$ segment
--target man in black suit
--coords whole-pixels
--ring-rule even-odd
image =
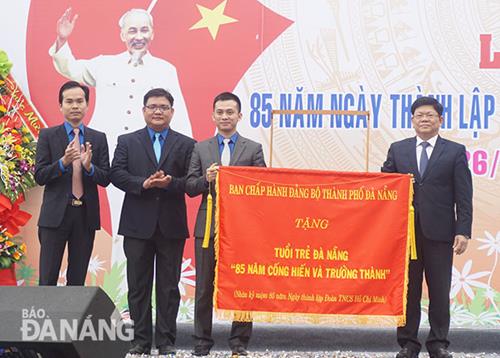
[[[462,254],[466,250],[471,233],[472,219],[472,181],[467,162],[465,146],[442,138],[438,134],[442,121],[443,106],[432,97],[421,97],[411,105],[412,121],[417,136],[393,143],[390,147],[386,160],[382,168],[382,172],[411,173],[414,177],[414,186],[415,228],[418,260],[410,262],[406,321],[406,325],[397,329],[398,344],[402,347],[396,358],[417,358],[422,345],[417,338],[421,313],[420,303],[422,290],[422,282],[424,272],[429,292],[429,313],[430,331],[426,341],[426,346],[431,358],[452,358],[447,349],[449,344],[448,335],[450,322],[449,299],[453,253]]]
[[[205,230],[207,206],[207,197],[210,185],[212,185],[212,195],[216,194],[213,185],[215,181],[219,165],[242,166],[253,166],[266,167],[261,144],[255,142],[240,135],[237,131],[237,124],[242,118],[240,99],[232,93],[224,92],[215,97],[213,104],[213,111],[212,118],[217,128],[217,135],[195,145],[186,184],[186,191],[190,197],[202,194],[203,198],[197,216],[195,228],[196,283],[195,300],[195,331],[194,336],[196,340],[193,355],[198,356],[208,355],[214,343],[211,335],[212,329],[213,298],[214,290],[215,261],[214,242],[214,220],[212,216],[211,234],[208,248],[202,248],[202,243]],[[233,355],[247,355],[247,349],[252,329],[252,322],[239,322],[235,321],[232,325],[229,342]]]
[[[174,100],[171,94],[164,89],[158,88],[145,93],[143,112],[147,127],[119,137],[113,160],[110,177],[113,184],[125,192],[118,234],[124,235],[124,249],[127,260],[128,299],[131,317],[134,322],[134,339],[129,355],[149,354],[152,344],[152,321],[151,298],[153,283],[153,273],[156,272],[156,323],[155,342],[161,356],[175,354],[176,320],[180,300],[179,283],[185,239],[189,237],[187,222],[185,195],[185,181],[195,140],[173,131],[169,126],[174,113]]]
[[[39,285],[56,285],[66,243],[68,243],[67,285],[84,285],[89,261],[92,252],[95,233],[100,227],[99,199],[96,185],[108,186],[109,156],[106,135],[83,125],[83,119],[88,109],[89,88],[71,80],[65,83],[59,90],[59,105],[65,121],[62,125],[41,130],[37,144],[35,171],[35,180],[40,185],[45,185],[43,200],[38,223],[39,229],[39,240],[41,245],[40,256]]]

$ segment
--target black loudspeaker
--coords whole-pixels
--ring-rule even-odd
[[[112,301],[100,287],[51,287],[44,287],[0,287],[0,347],[14,347],[22,351],[29,352],[35,356],[46,358],[71,358],[76,357],[87,358],[111,358],[116,357],[123,358],[130,347],[130,342],[133,338],[133,327],[124,324]]]

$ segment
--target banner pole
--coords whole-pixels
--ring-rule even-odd
[[[269,167],[272,168],[273,166],[273,144],[274,126],[274,115],[276,111],[272,109],[271,114],[271,121],[270,140],[270,150],[269,159],[270,157],[269,163]]]
[[[365,171],[368,172],[369,170],[369,160],[370,140],[370,112],[368,112],[367,117],[367,125],[366,144],[366,148],[365,153],[366,151],[365,164]]]

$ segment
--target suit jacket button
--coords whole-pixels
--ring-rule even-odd
[[[155,201],[159,201],[160,198],[158,197],[154,198],[157,200]]]

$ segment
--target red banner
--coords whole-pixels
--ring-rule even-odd
[[[411,176],[398,174],[333,172],[302,170],[235,167],[222,167],[219,174],[217,193],[217,227],[216,248],[217,256],[215,305],[219,318],[272,322],[289,321],[335,322],[377,324],[381,323],[403,325],[405,320],[407,269],[413,223]]]

